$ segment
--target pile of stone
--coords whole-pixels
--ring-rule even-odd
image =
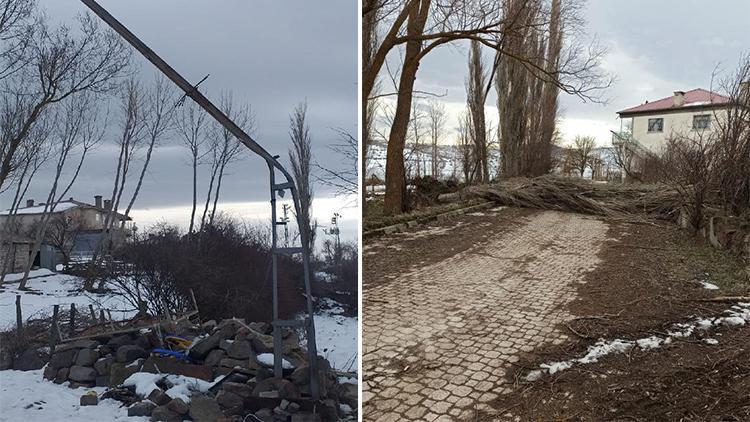
[[[326,360],[319,356],[318,371],[321,400],[314,402],[310,396],[310,372],[305,351],[301,348],[299,335],[293,330],[285,331],[283,337],[284,370],[282,379],[273,377],[273,341],[270,324],[246,322],[233,318],[218,323],[210,321],[200,326],[183,323],[178,326],[145,329],[112,336],[104,334],[57,345],[44,372],[44,378],[57,383],[69,382],[70,387],[110,387],[102,398],[115,398],[128,405],[128,416],[149,416],[155,421],[208,420],[244,420],[249,415],[254,415],[248,420],[277,421],[323,421],[356,418],[349,410],[357,407],[357,389],[355,384],[339,383],[337,374]],[[188,352],[189,361],[153,353],[154,348],[164,348],[161,340],[166,331],[194,341]],[[169,374],[203,380],[208,389],[190,391],[190,397],[170,397]],[[127,379],[139,377],[140,373],[160,374],[152,392],[138,391]],[[81,399],[81,405],[96,405],[99,399],[85,394]]]

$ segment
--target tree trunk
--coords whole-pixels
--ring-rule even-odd
[[[397,105],[389,137],[387,148],[385,177],[386,181],[386,190],[384,202],[384,214],[389,215],[400,214],[406,210],[406,179],[404,157],[405,140],[411,111],[412,95],[422,49],[422,42],[418,40],[407,41],[403,67],[400,77]],[[407,25],[407,36],[417,37],[423,33],[427,15],[430,5],[430,0],[423,0],[419,8],[414,8],[409,15]]]

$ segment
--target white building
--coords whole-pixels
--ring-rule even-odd
[[[650,154],[660,154],[664,149],[669,139],[675,136],[708,137],[716,127],[716,121],[725,118],[727,111],[732,105],[732,100],[728,97],[700,88],[686,92],[677,91],[671,96],[654,101],[647,101],[643,104],[617,112],[621,122],[621,131],[613,132],[612,145],[621,151],[618,155],[627,157],[632,167],[623,172],[623,177],[627,174],[643,173],[643,156]]]

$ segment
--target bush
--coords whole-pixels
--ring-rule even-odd
[[[185,235],[175,227],[162,225],[142,235],[116,252],[115,259],[122,264],[108,274],[107,283],[118,288],[135,307],[145,306],[149,314],[160,315],[193,309],[191,290],[194,294],[201,316],[205,319],[216,319],[238,317],[253,321],[272,321],[272,307],[271,249],[267,237],[261,230],[247,227],[229,219],[220,219],[197,234]],[[280,317],[287,318],[302,310],[304,305],[302,267],[300,263],[288,257],[279,256],[278,267]]]

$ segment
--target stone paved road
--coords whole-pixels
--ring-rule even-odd
[[[520,217],[514,209],[470,214],[453,221],[367,242],[364,250],[363,369],[363,416],[366,421],[428,420],[433,421],[474,420],[478,411],[491,411],[490,402],[509,389],[503,376],[521,352],[530,351],[546,342],[559,343],[566,339],[566,333],[554,328],[557,323],[570,318],[564,305],[575,297],[577,285],[584,282],[584,275],[598,264],[598,249],[606,239],[607,224],[599,220],[579,215],[553,212],[527,212]],[[407,256],[412,265],[389,265],[390,260],[398,261],[404,262]]]

